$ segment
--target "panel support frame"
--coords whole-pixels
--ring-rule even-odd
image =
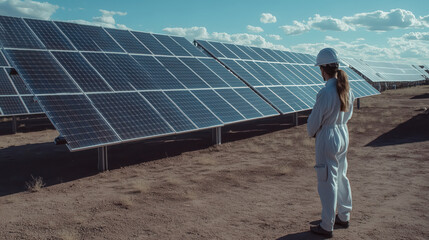
[[[107,146],[103,146],[98,148],[98,169],[101,173],[102,172],[108,171],[108,155]]]
[[[212,129],[212,141],[213,145],[221,145],[222,143],[221,131],[221,127],[217,127]]]
[[[17,133],[17,117],[15,116],[13,116],[12,123],[12,133],[15,134]]]
[[[357,109],[360,109],[360,98],[357,98]]]
[[[299,125],[299,114],[300,113],[296,112],[292,114],[293,122],[294,125],[297,126]]]

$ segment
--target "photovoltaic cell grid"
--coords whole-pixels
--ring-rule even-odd
[[[184,38],[171,36],[82,25],[71,23],[4,17],[0,17],[0,29],[4,32],[0,36],[3,52],[18,74],[10,75],[9,81],[17,81],[15,92],[28,95],[15,97],[14,99],[4,98],[0,103],[6,103],[10,106],[19,106],[17,99],[26,106],[26,111],[33,111],[40,106],[31,103],[30,96],[37,99],[56,128],[67,141],[70,150],[79,150],[128,141],[220,126],[230,123],[277,115],[277,111],[273,108],[218,62],[201,51]]]
[[[35,99],[33,95],[28,91],[19,75],[9,67],[8,68],[9,64],[1,53],[0,60],[0,116],[18,116],[30,114],[38,114],[43,112],[37,101]]]
[[[392,63],[376,61],[362,60],[349,58],[345,58],[344,61],[363,75],[373,82],[407,82],[422,81],[426,80],[427,76],[421,72],[411,65],[405,64]]]
[[[280,112],[284,114],[294,112],[311,109],[315,102],[317,93],[324,85],[324,80],[320,77],[319,68],[314,66],[315,60],[314,56],[307,54],[238,45],[209,41],[195,40],[196,44],[210,55],[214,57],[243,80],[249,86],[269,102]],[[363,78],[356,74],[347,67],[341,67],[348,73],[351,86],[356,96],[361,97],[378,94]]]

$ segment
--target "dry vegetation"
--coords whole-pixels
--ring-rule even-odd
[[[316,239],[308,232],[309,224],[320,219],[320,205],[317,193],[314,168],[314,139],[307,137],[305,124],[293,127],[285,116],[226,127],[223,137],[224,143],[219,146],[208,146],[212,136],[205,131],[179,137],[111,147],[109,151],[110,171],[102,173],[96,171],[96,151],[69,153],[65,146],[54,146],[51,142],[57,135],[57,131],[49,130],[0,136],[0,239],[286,239]],[[338,239],[426,239],[429,235],[428,225],[429,199],[429,115],[423,113],[429,105],[429,98],[412,99],[412,97],[429,93],[429,86],[420,86],[415,88],[390,90],[380,95],[362,99],[360,111],[356,109],[350,124],[349,175],[352,187],[354,203],[350,229],[335,229],[334,236]],[[27,193],[24,182],[29,182],[33,189],[44,187],[42,191]],[[306,123],[305,115],[301,114],[300,123]],[[30,175],[38,176],[29,181]]]
[[[31,176],[31,180],[25,183],[27,190],[31,192],[37,192],[41,190],[45,185],[45,184],[42,177],[34,177],[32,174]]]

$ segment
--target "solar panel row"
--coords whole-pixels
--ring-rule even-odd
[[[252,47],[209,41],[199,40],[195,40],[195,43],[209,54],[217,59],[238,76],[283,114],[311,109],[314,105],[316,96],[318,92],[323,86],[324,82],[320,75],[318,67],[314,66],[315,59],[313,55],[261,48]],[[378,94],[368,83],[353,71],[347,67],[342,67],[348,74],[355,96],[361,97]]]
[[[355,59],[349,58],[345,58],[344,61],[363,75],[373,82],[407,82],[422,81],[426,80],[426,76],[419,71],[411,65],[405,64],[392,63],[376,61],[362,60]]]
[[[85,149],[127,141],[219,126],[230,123],[277,115],[279,113],[214,59],[204,54],[184,38],[171,36],[97,27],[68,23],[5,17],[0,17],[0,25],[11,22],[20,27],[21,33],[17,33],[11,28],[6,28],[5,34],[0,35],[0,41],[4,47],[3,52],[35,96],[56,128],[66,140],[71,150]],[[18,38],[20,42],[9,40]]]

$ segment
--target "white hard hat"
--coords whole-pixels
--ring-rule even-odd
[[[332,63],[338,63],[339,61],[336,50],[332,48],[324,48],[318,53],[315,66],[317,66],[324,65]]]

